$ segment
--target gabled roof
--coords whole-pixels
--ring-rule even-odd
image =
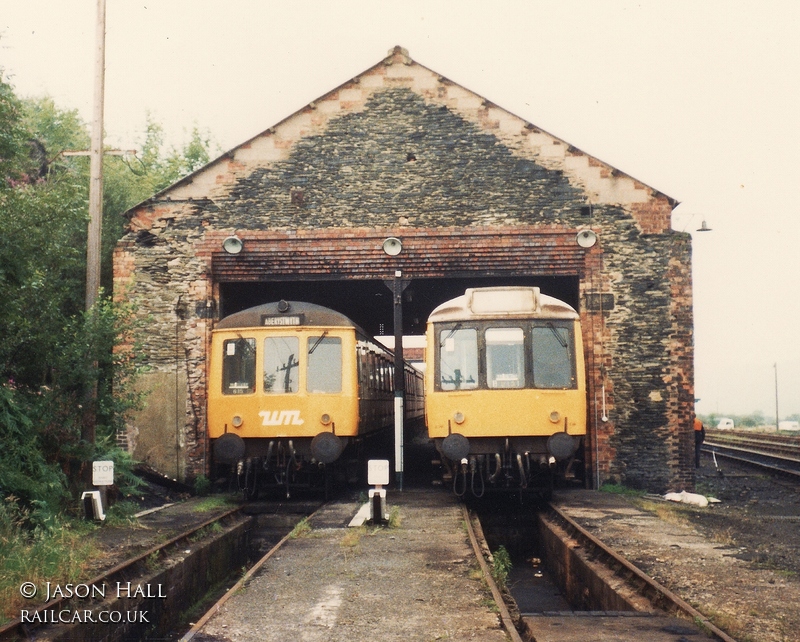
[[[562,171],[574,186],[578,187],[586,194],[587,205],[645,203],[655,197],[665,197],[673,209],[678,204],[676,200],[585,153],[570,144],[412,60],[405,49],[396,46],[377,64],[318,98],[291,115],[251,138],[129,210],[130,216],[139,208],[161,201],[210,198],[224,195],[240,177],[260,167],[269,166],[288,157],[293,147],[302,139],[314,135],[323,135],[328,124],[334,119],[363,110],[373,92],[397,88],[409,89],[428,103],[447,109],[495,136],[522,159],[530,159],[547,168]]]

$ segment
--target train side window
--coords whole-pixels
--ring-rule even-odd
[[[278,337],[267,337],[264,341],[264,392],[270,394],[276,394],[297,393],[299,379],[298,372],[299,338],[292,336],[280,336]]]
[[[306,381],[307,392],[315,393],[337,393],[342,391],[342,342],[340,337],[328,337],[323,336],[309,336],[308,341],[308,359]]]
[[[462,328],[456,327],[441,330],[439,334],[439,383],[441,390],[475,389],[478,385],[478,356],[477,331],[473,328]]]
[[[373,390],[377,388],[376,379],[377,374],[376,367],[376,362],[374,353],[371,349],[367,355],[366,362],[368,374],[368,389]]]
[[[366,362],[366,351],[360,344],[357,351],[357,361],[359,384],[361,388],[366,388],[368,382]]]
[[[570,329],[562,326],[557,326],[551,322],[543,326],[533,326],[532,331],[533,375],[535,388],[552,389],[563,389],[574,388],[576,383],[573,371],[573,343]]]
[[[486,350],[486,364],[487,384],[489,388],[522,388],[525,384],[525,364],[524,333],[522,328],[508,327],[486,328],[485,334]]]
[[[238,338],[231,340],[226,340],[223,344],[223,353],[222,392],[227,395],[248,394],[255,392],[255,357],[256,353],[255,346],[255,338]]]

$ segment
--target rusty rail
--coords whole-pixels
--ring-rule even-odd
[[[599,557],[604,557],[606,566],[614,567],[617,573],[640,594],[644,595],[653,605],[665,611],[681,613],[693,620],[704,628],[718,640],[722,642],[736,642],[736,640],[717,627],[705,616],[678,596],[639,569],[607,546],[565,513],[550,503],[551,515],[555,515],[565,529],[584,546],[593,548]]]
[[[89,586],[97,586],[105,584],[112,584],[116,578],[123,577],[126,572],[133,571],[138,565],[147,563],[148,558],[154,555],[160,556],[169,549],[182,543],[213,523],[220,522],[241,511],[239,506],[209,519],[161,544],[157,545],[138,555],[105,571],[99,575],[83,583]],[[40,626],[33,626],[29,623],[23,623],[20,617],[0,626],[0,641],[10,640],[33,639],[33,632]],[[58,597],[30,610],[37,614],[63,606],[69,603],[71,599],[64,597]]]
[[[473,526],[471,516],[468,509],[462,504],[462,511],[467,530],[474,552],[483,574],[484,579],[489,587],[498,609],[503,626],[509,636],[513,642],[523,642],[503,598],[502,594],[496,584],[484,556]]]

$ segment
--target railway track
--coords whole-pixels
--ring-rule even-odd
[[[559,641],[597,636],[600,630],[606,637],[596,639],[613,639],[619,642],[646,639],[656,642],[676,637],[662,638],[666,631],[678,632],[687,639],[702,630],[704,635],[721,642],[736,641],[686,601],[652,578],[592,534],[554,503],[526,513],[521,510],[510,516],[490,508],[476,508],[487,530],[489,543],[483,546],[484,551],[497,549],[501,544],[514,553],[514,571],[508,581],[516,627],[522,640]]]
[[[624,621],[635,621],[635,629],[640,632],[664,630],[667,614],[680,614],[681,626],[691,627],[693,622],[721,642],[735,641],[679,597],[659,584],[600,541],[557,506],[551,506],[536,518],[548,522],[552,531],[558,531],[563,550],[576,551],[598,569],[597,576],[604,576],[608,591],[620,593],[622,602],[627,602],[624,617],[621,608],[597,607],[586,595],[588,583],[584,576],[572,581],[579,586],[581,593],[573,602],[573,610],[556,613],[520,613],[511,600],[510,608],[506,601],[507,592],[496,584],[486,556],[490,548],[484,536],[482,524],[462,505],[463,522],[485,582],[497,606],[499,618],[509,638],[515,642],[523,642],[535,636],[537,640],[551,640],[533,629],[537,626],[558,626],[560,631],[573,631],[576,637],[570,639],[583,639],[581,626],[601,627],[605,630]],[[133,581],[144,574],[154,557],[167,556],[173,551],[189,547],[193,537],[219,520],[235,520],[241,509],[236,508],[205,522],[169,541],[152,548],[86,583],[97,586]],[[241,589],[270,561],[291,556],[282,549],[289,538],[285,536],[246,573],[181,639],[191,641],[232,597],[242,593]],[[0,629],[0,640],[39,638],[48,631],[33,631],[18,620]],[[39,612],[87,607],[86,601],[78,605],[61,600],[39,606]],[[326,522],[321,518],[321,527],[329,528],[341,523],[342,509]],[[288,578],[301,573],[299,567],[294,567],[291,575],[271,571],[273,578]],[[613,638],[619,640],[639,640],[643,637],[627,637],[624,633]],[[311,538],[305,542],[305,547],[319,544],[324,540]],[[397,538],[387,533],[386,540],[400,542],[400,530]],[[359,587],[359,592],[370,593],[369,587]],[[659,642],[661,638],[655,633],[650,642]],[[443,581],[440,571],[431,576]],[[149,639],[145,636],[125,639]],[[314,587],[304,583],[312,592]],[[530,526],[541,530],[541,525]],[[432,514],[440,514],[438,508]]]
[[[725,431],[709,430],[702,448],[703,452],[711,453],[713,458],[722,457],[746,463],[794,477],[800,479],[800,436],[754,433],[739,431]]]
[[[547,514],[545,518],[558,524],[587,554],[591,560],[609,570],[615,578],[620,579],[631,592],[643,598],[652,606],[653,610],[680,616],[699,625],[715,639],[724,642],[736,642],[733,638],[717,627],[705,616],[680,597],[643,572],[609,547],[557,507],[551,504],[547,508]]]
[[[488,549],[479,521],[475,516],[471,515],[468,509],[462,505],[462,511],[464,523],[475,557],[481,569],[483,579],[495,602],[501,622],[511,642],[526,642],[517,630],[518,622],[511,614],[507,605],[503,592],[496,582],[485,556]],[[249,569],[246,574],[203,614],[181,638],[179,642],[190,642],[200,635],[207,622],[227,603],[230,598],[243,589],[254,575],[273,557],[278,554],[286,542],[290,539],[290,535],[286,535]]]
[[[160,544],[156,545],[84,582],[60,585],[59,591],[46,585],[47,596],[56,595],[45,603],[25,610],[24,615],[0,627],[0,641],[33,639],[37,630],[48,624],[75,624],[77,613],[79,623],[88,617],[83,615],[97,606],[96,598],[119,593],[119,586],[123,587],[123,593],[130,588],[134,591],[140,586],[137,582],[148,570],[173,554],[190,546],[204,533],[208,533],[218,525],[222,526],[231,523],[240,517],[241,507],[236,507],[200,523]],[[27,583],[19,590],[26,588],[33,592],[33,583]],[[64,613],[70,613],[68,621],[64,621]]]

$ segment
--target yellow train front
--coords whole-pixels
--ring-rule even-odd
[[[288,495],[296,488],[323,488],[330,481],[329,470],[334,463],[349,463],[353,469],[342,471],[342,476],[355,477],[360,466],[359,448],[365,438],[393,424],[393,355],[371,339],[347,317],[331,309],[309,303],[280,301],[251,308],[222,319],[213,331],[208,386],[208,427],[214,467],[232,468],[239,488],[250,499],[262,488],[280,488]],[[409,367],[405,377],[411,398],[422,395],[421,375]],[[418,403],[409,405],[421,414]]]
[[[587,408],[585,374],[579,315],[572,307],[531,287],[469,288],[464,295],[439,305],[428,318],[425,410],[429,437],[433,439],[441,457],[445,479],[451,481],[456,494],[482,496],[488,491],[535,491],[547,496],[556,477],[579,472],[582,440],[586,433]]]

